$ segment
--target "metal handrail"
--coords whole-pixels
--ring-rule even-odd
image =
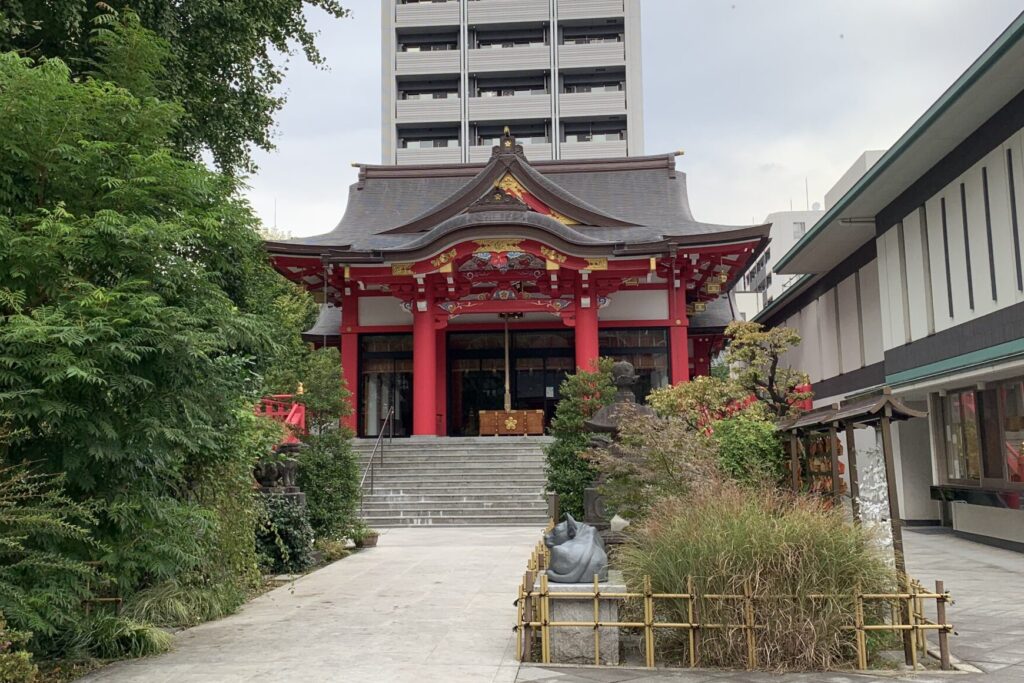
[[[369,462],[364,471],[360,484],[360,490],[362,491],[368,474],[370,478],[370,493],[374,493],[374,465],[377,452],[379,447],[381,466],[383,466],[384,450],[384,443],[383,439],[386,433],[388,434],[388,444],[393,440],[394,424],[394,408],[392,405],[389,409],[370,456]]]

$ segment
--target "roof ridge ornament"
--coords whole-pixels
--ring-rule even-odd
[[[492,147],[492,158],[503,156],[522,156],[524,152],[522,145],[516,143],[516,138],[511,134],[509,126],[504,126],[502,135],[499,140],[499,145]]]

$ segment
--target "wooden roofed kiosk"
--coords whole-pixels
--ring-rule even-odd
[[[709,373],[712,354],[722,345],[722,332],[733,316],[728,291],[767,244],[769,225],[729,226],[697,222],[690,212],[684,174],[675,169],[675,154],[616,159],[528,162],[522,146],[506,131],[486,164],[403,166],[360,166],[359,180],[351,187],[345,216],[333,231],[313,237],[266,243],[276,270],[312,291],[323,304],[320,319],[304,338],[321,345],[340,345],[342,366],[354,403],[349,425],[363,436],[375,436],[385,413],[396,415],[395,433],[421,436],[474,433],[480,409],[543,410],[550,419],[561,378],[579,368],[590,370],[600,354],[632,361],[650,388]]]
[[[861,522],[859,503],[859,478],[853,430],[859,427],[875,427],[880,433],[885,470],[890,520],[897,570],[906,575],[902,535],[902,526],[896,481],[891,428],[891,422],[927,416],[926,412],[911,409],[894,397],[886,386],[879,394],[854,398],[843,402],[814,409],[778,423],[777,429],[789,434],[791,480],[793,491],[798,493],[801,470],[801,436],[817,433],[829,435],[831,492],[837,502],[841,500],[839,460],[839,447],[837,431],[845,431],[846,450],[849,466],[851,508],[855,522]]]

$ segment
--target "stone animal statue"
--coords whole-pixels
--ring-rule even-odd
[[[558,583],[582,583],[592,581],[596,573],[600,581],[607,580],[608,560],[602,539],[595,528],[589,525],[577,522],[571,515],[567,514],[565,521],[557,525],[544,538],[545,545],[550,549],[550,563],[547,573],[549,580]]]

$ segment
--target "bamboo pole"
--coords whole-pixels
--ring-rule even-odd
[[[829,425],[829,445],[831,468],[831,479],[833,499],[836,507],[841,507],[841,495],[839,474],[838,443],[837,431],[835,422]]]
[[[646,665],[649,668],[653,668],[655,664],[654,649],[654,637],[653,626],[654,618],[652,593],[650,577],[645,575],[644,580],[644,625]]]
[[[745,631],[748,657],[747,668],[751,670],[757,668],[757,659],[754,614],[752,592],[749,580],[744,581],[744,597]]]
[[[798,448],[798,438],[796,430],[790,432],[790,455],[791,483],[792,489],[794,493],[798,493],[800,486],[800,468]]]
[[[542,659],[542,663],[549,664],[551,651],[550,644],[550,610],[548,584],[548,578],[546,573],[541,575],[541,591],[540,595]]]
[[[947,671],[951,669],[950,656],[948,642],[948,630],[946,627],[946,605],[947,599],[944,594],[944,582],[940,580],[935,582],[935,593],[940,595],[936,600],[936,614],[938,624],[943,627],[938,633],[938,637],[940,656],[940,665],[942,670]]]
[[[687,592],[689,596],[688,603],[687,615],[690,626],[688,633],[689,657],[689,663],[691,668],[696,668],[696,658],[697,636],[696,627],[696,608],[694,602],[695,597],[694,590],[694,584],[692,576],[687,576]]]
[[[863,597],[861,593],[860,586],[856,586],[854,598],[855,602],[855,624],[856,632],[857,664],[857,668],[861,670],[867,669],[866,638],[864,628],[864,616]]]
[[[858,470],[855,443],[855,437],[853,423],[845,422],[844,427],[846,437],[847,455],[849,470],[851,505],[852,515],[855,523],[859,525],[861,521],[859,492],[859,474]]]
[[[593,583],[594,598],[593,603],[594,629],[594,666],[601,666],[600,649],[600,598],[599,579],[597,574],[594,574]]]

